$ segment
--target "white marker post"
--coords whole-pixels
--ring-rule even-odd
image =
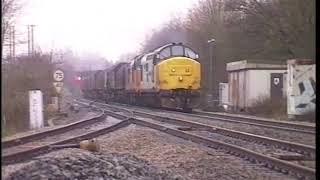
[[[43,117],[43,99],[42,92],[39,90],[32,90],[30,91],[29,92],[29,119],[30,117],[29,121],[30,129],[35,129],[40,128],[44,126]]]

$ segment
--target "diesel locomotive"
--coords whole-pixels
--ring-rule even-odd
[[[82,74],[82,79],[84,82],[82,88],[85,97],[95,99],[99,99],[108,102],[118,102],[144,106],[163,107],[178,109],[185,111],[191,111],[194,106],[198,104],[200,96],[201,68],[199,61],[199,55],[189,47],[181,43],[171,43],[160,47],[150,52],[138,55],[128,62],[121,62],[116,64],[110,68],[105,70],[100,70],[93,73],[87,72]]]

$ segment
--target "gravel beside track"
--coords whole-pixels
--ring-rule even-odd
[[[249,141],[223,135],[206,131],[207,130],[200,130],[194,129],[192,130],[187,132],[197,135],[211,139],[231,144],[242,147],[249,150],[266,155],[273,157],[277,154],[289,155],[301,155],[298,153],[294,153],[280,148],[272,145],[263,144]],[[167,127],[176,129],[181,128],[185,128],[184,127],[167,123],[161,122],[147,118],[139,118],[150,122],[152,122],[163,125]],[[315,168],[315,161],[291,161],[297,164],[311,168]],[[315,156],[311,158],[315,159]]]
[[[54,125],[55,126],[64,125],[75,122],[80,121],[84,119],[89,119],[90,117],[98,115],[101,112],[97,112],[86,110],[82,110],[84,111],[81,111],[76,114],[72,115],[72,117],[66,117],[57,119],[52,121],[52,122]]]
[[[161,168],[166,168],[171,170],[175,173],[187,179],[280,179],[296,179],[294,177],[275,172],[264,167],[258,164],[253,164],[240,158],[227,154],[222,151],[212,149],[165,134],[154,130],[133,125],[117,131],[116,132],[99,137],[101,144],[101,151],[110,153],[111,152],[129,153],[146,160]]]
[[[120,154],[114,153],[110,154],[102,153],[92,153],[88,151],[77,149],[66,149],[50,153],[36,158],[28,163],[21,164],[10,169],[10,167],[2,168],[6,172],[3,178],[8,180],[29,179],[27,180],[48,179],[92,179],[96,180],[109,179],[111,180],[116,179],[134,179],[136,180],[159,179],[177,180],[184,179],[174,175],[168,171],[161,170],[151,165],[146,161],[137,158],[137,157],[127,154]]]
[[[87,108],[81,108],[81,110],[77,113],[72,112],[68,111],[68,117],[63,117],[52,121],[55,126],[61,125],[65,125],[71,123],[76,122],[81,120],[90,118],[90,117],[98,115],[101,112],[96,112],[91,110]]]

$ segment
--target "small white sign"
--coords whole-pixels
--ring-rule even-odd
[[[30,128],[33,129],[40,128],[44,126],[43,117],[43,99],[42,92],[39,90],[32,90],[30,91],[29,92],[29,119],[30,117],[29,122]]]
[[[279,84],[280,80],[279,78],[274,78],[274,84],[277,85]]]
[[[53,84],[57,92],[57,93],[61,93],[63,86],[63,82],[53,82]]]
[[[63,80],[64,78],[64,74],[62,70],[56,70],[53,75],[54,79],[54,80],[59,82]]]

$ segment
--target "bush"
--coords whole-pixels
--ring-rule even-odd
[[[266,117],[266,118],[281,119],[287,119],[287,99],[285,98],[274,100],[270,99],[272,98],[264,97],[260,97],[253,103],[251,108],[248,108],[248,113],[252,115]]]
[[[5,135],[9,135],[14,133],[18,131],[23,131],[27,130],[29,122],[28,103],[28,93],[16,93],[8,97],[4,97],[4,108],[6,122],[5,129]]]
[[[316,114],[314,110],[310,110],[312,111],[309,111],[303,115],[296,116],[295,119],[295,120],[302,121],[315,122],[316,118],[316,116],[315,118]]]
[[[28,91],[34,89],[39,89],[42,91],[44,100],[44,106],[46,106],[47,100],[51,97],[53,92],[52,77],[53,64],[50,61],[49,56],[38,54],[32,57],[25,56],[21,57],[17,57],[17,61],[3,65],[2,70],[2,95],[3,101],[2,101],[4,116],[5,114],[5,126],[4,130],[6,135],[21,131],[27,130],[29,126],[29,112]],[[46,111],[44,115],[46,118]]]

